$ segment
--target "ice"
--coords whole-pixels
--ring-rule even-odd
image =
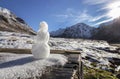
[[[40,24],[40,28],[37,34],[35,41],[35,43],[32,47],[32,53],[35,59],[36,58],[38,59],[43,58],[47,58],[49,56],[50,52],[50,48],[48,44],[49,39],[50,35],[49,37],[48,26],[49,25],[45,22],[41,22]]]

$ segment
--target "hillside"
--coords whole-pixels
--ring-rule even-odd
[[[94,38],[96,39],[105,40],[109,42],[120,42],[120,18],[116,18],[118,19],[115,19],[112,21],[105,23],[101,24],[99,28],[97,30],[99,31],[95,34]]]
[[[24,33],[32,35],[35,35],[37,33],[29,26],[28,26],[24,20],[17,16],[7,9],[5,8],[1,8],[0,6],[0,31],[6,31],[13,32]]]

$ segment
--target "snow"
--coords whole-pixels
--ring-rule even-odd
[[[32,53],[35,59],[36,57],[38,59],[43,58],[47,58],[49,56],[50,52],[50,48],[48,44],[49,39],[50,35],[49,37],[48,26],[49,25],[45,22],[41,22],[40,24],[40,28],[36,36],[35,43],[32,47]]]
[[[119,71],[120,71],[120,66],[119,66],[114,70]]]
[[[63,66],[67,61],[67,57],[63,56],[65,55],[55,54],[50,54],[50,56],[48,58],[44,59],[42,59],[38,60],[33,58],[33,55],[29,54],[18,54],[4,53],[0,53],[0,79],[12,79],[23,78],[21,79],[25,78],[29,78],[31,77],[33,78],[37,76],[41,76],[45,71],[46,67],[56,65],[61,65]]]
[[[21,34],[13,32],[4,32],[0,31],[0,48],[17,48],[21,49],[22,48],[26,49],[30,48],[31,50],[32,47],[33,42],[34,44],[33,38],[34,37],[26,34]]]
[[[8,9],[0,7],[0,12],[2,12],[8,15],[12,14],[11,13]]]

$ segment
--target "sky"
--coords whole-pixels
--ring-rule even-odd
[[[68,27],[77,23],[85,23],[93,27],[98,27],[100,23],[108,22],[120,16],[120,0],[0,0],[0,7],[6,8],[8,9],[19,17],[25,20],[26,23],[30,26],[36,31],[39,29],[39,24],[41,21],[45,21],[48,23],[49,27],[49,31],[57,30],[59,28],[63,28]]]

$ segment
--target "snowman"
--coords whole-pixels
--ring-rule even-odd
[[[49,56],[50,52],[50,48],[48,44],[49,39],[50,35],[49,37],[48,27],[48,24],[47,23],[43,21],[43,22],[40,23],[40,29],[39,29],[35,38],[35,43],[32,47],[32,53],[34,57],[34,58],[39,59],[43,58],[41,59],[46,58]]]

